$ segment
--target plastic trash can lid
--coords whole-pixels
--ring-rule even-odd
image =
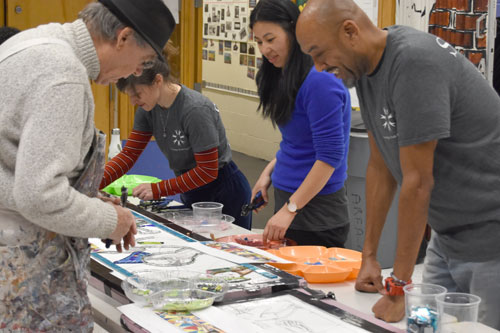
[[[362,133],[366,133],[367,131],[361,116],[361,112],[353,110],[351,113],[351,132]]]

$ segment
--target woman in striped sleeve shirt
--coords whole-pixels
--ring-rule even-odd
[[[105,171],[101,186],[103,188],[124,174],[132,167],[153,135],[159,147],[168,160],[170,167],[177,177],[152,184],[142,184],[133,189],[133,195],[143,200],[159,199],[164,196],[170,196],[180,193],[183,203],[189,206],[194,202],[207,201],[221,202],[224,206],[223,212],[236,218],[235,224],[251,229],[251,215],[244,217],[240,215],[242,206],[250,201],[251,190],[248,182],[231,158],[231,150],[227,140],[224,127],[217,108],[209,99],[197,92],[177,83],[171,78],[168,64],[156,60],[151,69],[145,69],[140,77],[132,76],[118,81],[117,87],[129,95],[132,103],[139,106],[136,112],[133,129],[123,150],[106,164]]]

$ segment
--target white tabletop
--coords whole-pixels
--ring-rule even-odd
[[[325,293],[332,291],[336,296],[337,301],[373,318],[372,306],[380,299],[381,295],[376,293],[365,293],[354,290],[355,279],[340,283],[324,284],[308,284],[309,288],[323,291]],[[215,230],[201,234],[208,238],[216,238],[233,235],[256,233],[233,224],[232,227],[225,230]],[[463,330],[456,331],[459,332],[500,332],[479,323],[465,323],[468,325],[474,325],[473,331],[470,326],[464,327],[456,327]],[[98,291],[91,287],[90,290],[94,307],[100,303],[96,297],[98,294],[100,298],[107,299],[103,302],[109,305],[110,299]],[[422,283],[422,277],[423,265],[416,265],[412,278],[413,283]],[[114,311],[110,310],[106,311],[108,318],[114,317],[119,318],[119,313],[116,309],[115,306],[110,306]],[[404,319],[399,322],[390,324],[395,327],[403,330],[407,327]],[[385,269],[381,271],[384,278],[389,276],[392,269]],[[138,198],[128,198],[134,205],[139,203]],[[109,314],[113,311],[113,317]]]
[[[351,280],[340,283],[324,284],[309,284],[309,288],[321,290],[326,293],[331,291],[335,293],[337,301],[368,315],[373,316],[373,313],[371,309],[376,302],[380,299],[381,295],[377,293],[367,293],[356,291],[354,287],[355,283],[355,280]],[[423,265],[417,265],[412,276],[412,281],[419,284],[422,280],[422,273]],[[406,323],[404,319],[397,323],[392,323],[393,326],[402,329],[406,329]],[[389,276],[392,269],[385,269],[381,271],[384,278]]]

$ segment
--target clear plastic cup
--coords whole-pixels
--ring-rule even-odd
[[[197,222],[204,224],[217,224],[221,222],[223,204],[215,202],[198,202],[192,204],[193,212],[193,219]]]
[[[403,287],[405,295],[405,309],[407,324],[407,332],[437,332],[438,324],[438,315],[436,299],[436,295],[444,295],[447,290],[445,287],[438,285],[421,283],[423,284],[410,284]]]
[[[439,319],[438,323],[439,331],[444,333],[449,332],[454,332],[471,323],[477,322],[479,305],[481,301],[480,297],[472,294],[464,293],[451,292],[439,295],[436,298],[438,309]]]

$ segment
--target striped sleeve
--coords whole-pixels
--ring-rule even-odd
[[[122,151],[106,164],[103,177],[100,185],[100,189],[105,187],[126,173],[134,164],[151,139],[152,133],[133,130],[130,135]]]
[[[197,166],[175,178],[164,180],[158,183],[151,184],[154,199],[158,199],[163,196],[171,196],[180,193],[184,193],[209,183],[217,179],[218,173],[218,148],[213,148],[206,151],[195,153],[194,156]]]

